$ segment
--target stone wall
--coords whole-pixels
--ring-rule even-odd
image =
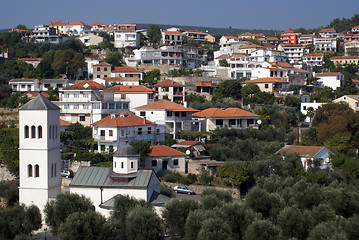
[[[13,109],[9,108],[0,108],[0,122],[5,122],[14,121],[18,122],[18,110],[17,108]]]

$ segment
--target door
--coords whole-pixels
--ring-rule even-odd
[[[162,169],[167,169],[168,161],[167,160],[163,160],[162,163]]]

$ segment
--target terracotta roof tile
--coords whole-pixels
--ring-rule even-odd
[[[106,89],[106,91],[122,92],[135,93],[152,93],[156,92],[155,90],[148,88],[142,85],[135,86],[121,85],[117,85]]]
[[[106,62],[101,62],[101,63],[93,65],[94,66],[112,66],[112,65]]]
[[[191,146],[198,145],[196,144],[201,144],[201,142],[199,141],[183,141],[175,144],[176,145]]]
[[[45,92],[41,92],[41,95],[47,98],[51,96],[49,94]],[[36,96],[40,94],[40,92],[27,92],[30,94],[34,96]]]
[[[109,26],[101,30],[106,31],[115,30],[119,30],[119,27],[115,26]]]
[[[292,145],[287,145],[285,146],[276,152],[276,154],[281,155],[292,154],[296,154],[300,156],[307,157],[313,157],[321,151],[321,150],[325,148],[321,146],[310,146]]]
[[[283,34],[290,33],[294,33],[294,31],[290,29],[287,30],[281,33]]]
[[[137,77],[105,77],[103,78],[102,79],[109,82],[118,82],[133,81],[137,81],[137,82],[141,79]]]
[[[294,68],[292,65],[286,62],[267,62],[273,66],[276,66],[286,68]]]
[[[151,146],[151,151],[148,155],[149,157],[153,157],[170,156],[184,156],[187,154],[178,151],[170,147],[163,145],[159,145],[161,146]]]
[[[276,41],[280,40],[276,37],[267,37],[265,38],[268,42],[268,40],[272,41]]]
[[[163,110],[178,111],[197,112],[198,110],[188,107],[187,108],[183,106],[183,105],[168,101],[169,100],[159,100],[161,101],[157,101],[135,108],[135,109],[139,110],[143,109],[144,110]]]
[[[181,87],[185,86],[181,84],[172,80],[168,79],[161,81],[155,84],[154,86],[158,87],[159,86],[177,86]]]
[[[60,126],[67,126],[71,125],[71,123],[67,121],[60,119]]]
[[[219,117],[258,117],[260,116],[250,112],[249,112],[239,108],[229,108],[225,109],[217,108],[209,108],[204,110],[193,114],[192,116],[195,117],[210,117],[214,118]]]
[[[107,127],[122,127],[139,126],[143,126],[156,125],[156,124],[152,122],[138,116],[130,112],[124,112],[120,113],[114,113],[92,124],[92,125],[96,126]]]
[[[197,81],[196,84],[196,86],[208,87],[212,86],[214,87],[218,87],[219,83],[218,85],[218,82],[208,81]]]
[[[322,53],[311,53],[306,56],[303,57],[324,57],[324,54]]]
[[[90,26],[108,26],[105,24],[100,22],[97,22],[90,24]]]
[[[66,25],[78,25],[91,26],[81,21],[76,21],[68,24]]]
[[[254,44],[248,44],[250,45],[245,45],[238,48],[239,49],[254,48],[265,48],[263,46]]]
[[[222,36],[228,39],[234,39],[238,40],[238,38],[234,36]]]
[[[297,68],[294,68],[294,72],[297,73],[306,73],[310,74],[311,72],[301,69]]]
[[[91,80],[85,80],[76,84],[66,87],[65,90],[74,90],[78,89],[89,90],[104,89],[105,87],[103,85]]]
[[[327,29],[322,29],[318,32],[321,33],[331,32],[334,31],[335,33],[335,29],[333,28],[325,28]]]
[[[341,72],[325,72],[321,73],[318,73],[314,76],[317,77],[321,77],[332,76],[336,76]]]
[[[359,83],[359,80],[355,79],[352,79],[352,82],[355,83]]]
[[[333,60],[331,59],[336,60],[341,60],[345,59],[343,60],[348,59],[359,59],[359,56],[333,56],[335,57],[330,57],[330,60]]]
[[[165,31],[161,31],[164,33],[169,34],[178,34],[176,35],[181,34],[182,34],[182,32],[176,31],[169,31],[163,30]]]
[[[49,26],[63,26],[68,25],[68,24],[62,21],[56,21],[55,22],[51,22],[51,23],[47,25]]]
[[[140,73],[143,72],[135,68],[131,67],[115,67],[113,71],[112,69],[112,72],[138,72]]]
[[[226,59],[231,58],[229,57],[231,56],[225,54],[221,55],[215,58],[218,59]]]
[[[249,32],[247,32],[240,35],[241,36],[254,36],[256,35]]]
[[[284,83],[289,84],[289,82],[275,78],[271,77],[273,78],[260,78],[253,80],[245,81],[245,83]]]

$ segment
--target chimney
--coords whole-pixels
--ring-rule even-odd
[[[187,102],[185,100],[183,103],[185,108],[187,108]]]

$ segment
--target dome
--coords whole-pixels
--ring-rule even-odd
[[[121,146],[115,152],[113,156],[116,157],[135,156],[140,156],[140,155],[136,149],[132,146],[128,144],[125,144]]]

